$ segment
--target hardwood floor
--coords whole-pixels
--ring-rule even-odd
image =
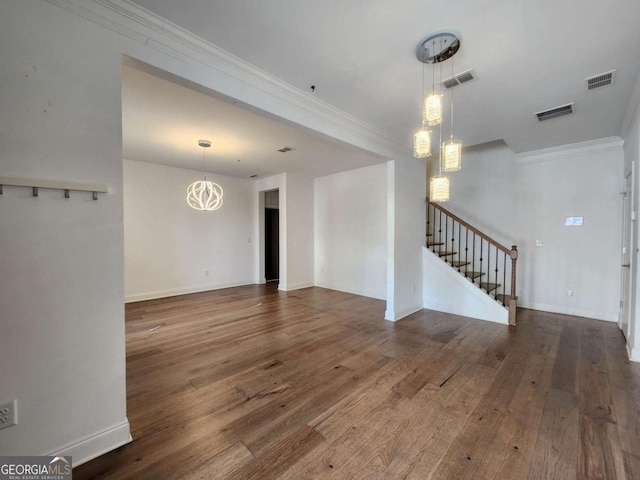
[[[134,442],[74,469],[74,478],[153,479],[306,479],[311,478],[464,479],[528,479],[640,478],[640,365],[627,362],[622,335],[615,324],[521,309],[518,329],[425,310],[395,324],[383,320],[384,302],[320,288],[280,293],[271,285],[234,288],[126,305],[128,415]]]

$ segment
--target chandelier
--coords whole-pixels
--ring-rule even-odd
[[[211,146],[211,141],[207,140],[198,140],[198,145],[203,148],[203,162],[204,180],[194,182],[187,187],[187,201],[189,206],[197,210],[206,211],[213,211],[219,209],[223,203],[223,190],[221,186],[211,181],[207,181],[206,170],[206,149]]]
[[[423,63],[423,97],[422,126],[414,132],[414,158],[425,158],[431,156],[432,132],[428,127],[438,126],[439,142],[440,153],[438,162],[439,174],[430,178],[429,189],[429,197],[431,201],[449,201],[450,180],[441,173],[461,170],[461,143],[453,139],[453,90],[450,96],[451,117],[450,140],[442,143],[443,101],[443,95],[436,89],[435,80],[435,64],[440,64],[440,89],[442,82],[442,63],[455,55],[460,47],[460,41],[456,34],[449,32],[441,32],[430,35],[417,46],[416,55],[419,61]],[[427,63],[432,65],[432,89],[428,95],[424,96],[424,67]],[[451,60],[451,67],[453,75],[453,60]]]

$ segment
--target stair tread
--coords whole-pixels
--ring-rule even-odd
[[[471,271],[467,271],[466,273],[465,271],[465,275],[470,278],[476,278],[487,274],[484,272]]]
[[[469,263],[471,262],[460,261],[454,261],[450,264],[454,267],[460,267],[471,264]]]
[[[444,242],[427,242],[427,246],[440,246],[444,245]]]
[[[488,292],[490,292],[501,286],[501,284],[486,282],[481,282],[479,286]]]
[[[510,300],[510,295],[498,294],[497,297],[497,299],[501,301],[503,304],[507,304]],[[516,295],[515,299],[517,300],[518,298]]]
[[[458,253],[454,251],[443,251],[441,252],[436,252],[436,254],[437,254],[442,257],[442,256],[446,256],[455,255]]]

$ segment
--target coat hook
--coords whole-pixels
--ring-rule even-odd
[[[70,198],[70,191],[69,189],[65,189],[64,194],[65,198]]]
[[[98,200],[98,193],[99,192],[95,191],[93,193],[93,200]]]
[[[38,188],[39,187],[32,187],[32,195],[35,197],[37,197],[39,193]]]

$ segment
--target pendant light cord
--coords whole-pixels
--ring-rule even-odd
[[[203,152],[203,166],[204,180],[206,181],[207,174],[206,169],[206,147],[202,146]]]
[[[453,141],[453,136],[454,114],[454,87],[451,87],[451,128],[450,137],[452,143]],[[453,78],[454,74],[454,70],[453,57],[451,59],[451,78]]]
[[[425,94],[425,64],[423,61],[422,66],[422,101],[424,104]],[[422,116],[422,120],[421,124],[423,129],[425,128],[425,124],[424,113]],[[424,105],[421,107],[424,108]],[[425,46],[425,50],[426,52],[426,48]]]
[[[443,151],[442,146],[442,122],[443,124],[442,120],[439,125],[439,145],[440,149],[439,160],[439,175],[442,176],[442,164],[443,160],[442,155]],[[442,62],[438,62],[440,63],[440,84],[442,84]],[[439,46],[440,48],[440,53],[442,50],[442,38],[441,36],[439,40],[440,44]],[[434,57],[435,59],[435,54]]]

